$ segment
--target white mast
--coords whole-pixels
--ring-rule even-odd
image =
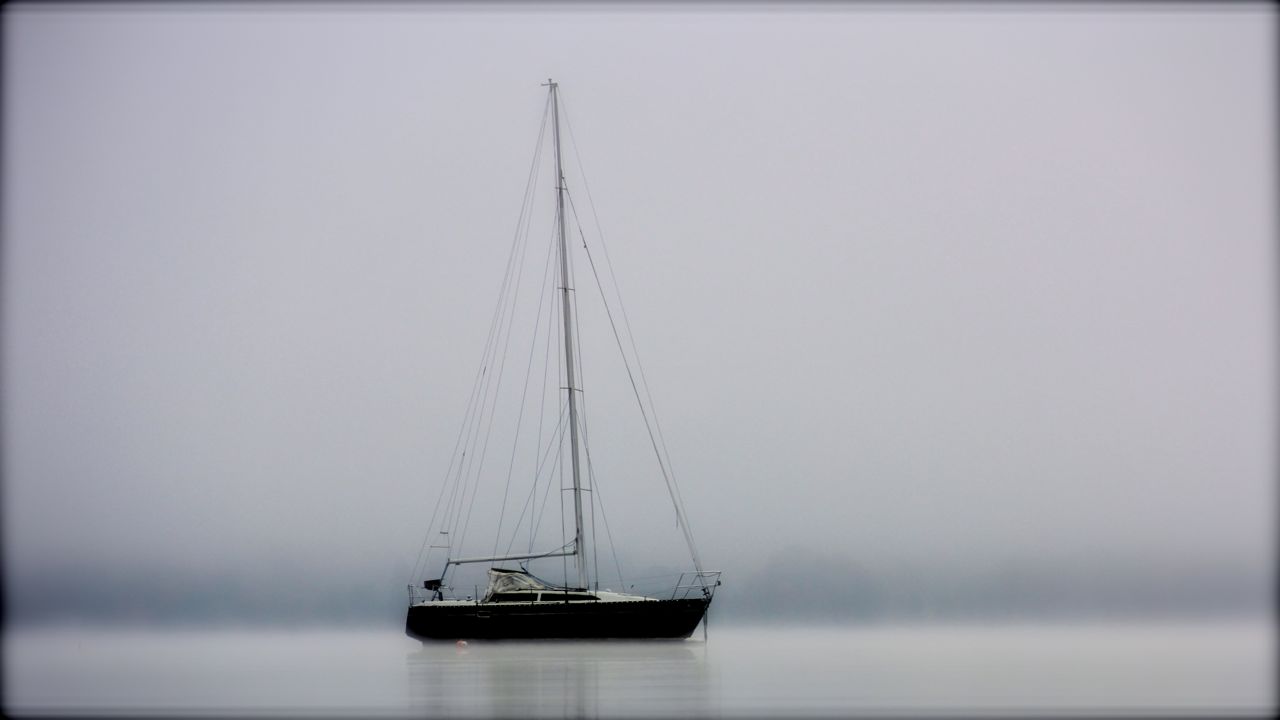
[[[550,87],[553,104],[553,132],[556,157],[556,179],[559,252],[565,350],[570,436],[575,528],[574,553],[578,571],[578,587],[587,588],[585,540],[583,528],[582,494],[579,461],[579,432],[576,396],[572,324],[568,266],[568,255],[565,229],[564,196],[565,186],[562,164],[558,105],[558,84],[549,79],[545,85]]]

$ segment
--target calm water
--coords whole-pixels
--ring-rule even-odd
[[[1267,622],[1221,624],[1162,624],[844,626],[797,628],[713,627],[709,642],[641,643],[521,643],[421,644],[389,630],[255,631],[17,630],[4,637],[5,710],[10,713],[77,712],[351,713],[420,716],[650,716],[985,712],[1118,712],[1263,713],[1273,707],[1273,627]]]

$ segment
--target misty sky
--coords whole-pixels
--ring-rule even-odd
[[[338,575],[357,566],[395,577],[411,568],[453,447],[516,223],[549,76],[561,82],[584,168],[705,565],[740,574],[783,552],[835,554],[873,565],[1134,562],[1269,565],[1274,526],[1275,276],[1274,14],[1259,7],[1105,10],[1099,6],[910,9],[632,6],[564,9],[318,6],[51,9],[8,4],[3,11],[3,508],[5,573],[132,569]],[[631,559],[642,559],[654,534],[680,544],[660,478],[617,482],[608,517]],[[616,477],[650,459],[642,438],[599,463]],[[612,347],[605,327],[583,325],[587,363]],[[630,397],[600,385],[592,414]]]

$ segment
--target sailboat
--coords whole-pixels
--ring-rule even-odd
[[[505,639],[677,639],[690,637],[706,615],[720,581],[720,573],[702,568],[673,478],[659,448],[660,429],[656,437],[634,376],[631,383],[672,501],[693,562],[693,569],[677,575],[667,591],[640,594],[601,589],[598,575],[593,583],[589,575],[588,527],[584,520],[583,493],[590,493],[595,504],[596,487],[584,487],[584,449],[587,475],[592,476],[591,457],[580,405],[579,366],[575,364],[575,328],[576,300],[572,298],[572,266],[566,234],[566,185],[561,140],[561,100],[558,82],[546,81],[547,101],[554,139],[556,288],[560,309],[558,325],[563,340],[559,376],[563,391],[561,436],[568,434],[567,463],[558,451],[557,467],[568,466],[572,485],[561,490],[572,493],[573,536],[559,547],[516,553],[496,553],[479,556],[466,556],[443,520],[438,533],[430,526],[415,573],[433,568],[430,557],[434,550],[443,550],[443,565],[437,576],[409,583],[406,634],[424,640]],[[481,594],[478,584],[470,595],[451,587],[451,575],[459,566],[488,563],[487,586]],[[559,557],[564,567],[564,579],[557,583],[532,574],[530,563]],[[454,510],[455,525],[468,489],[453,488],[444,516]],[[545,109],[534,163],[540,155],[547,114]],[[615,324],[613,328],[620,351],[623,345]],[[594,504],[590,538],[594,541]],[[459,478],[465,460],[457,461]],[[570,576],[570,561],[577,574]]]

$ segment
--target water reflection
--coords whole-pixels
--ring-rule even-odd
[[[436,716],[689,716],[711,714],[714,681],[706,656],[706,645],[699,641],[611,642],[474,642],[462,648],[450,643],[426,643],[406,656],[410,707],[413,715]]]
[[[713,629],[709,642],[474,643],[462,650],[449,643],[423,645],[393,630],[222,631],[67,628],[6,631],[3,638],[4,715],[332,715],[342,709],[349,714],[387,717],[526,716],[680,717],[695,716],[1005,715],[1171,714],[1271,716],[1275,707],[1275,625],[1269,620],[1191,624],[1148,624],[836,626]]]

